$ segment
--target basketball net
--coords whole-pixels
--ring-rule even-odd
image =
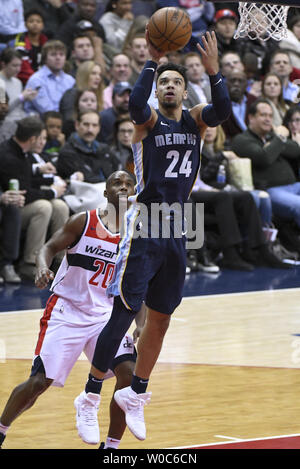
[[[266,41],[272,38],[279,41],[287,36],[287,17],[289,6],[265,4],[260,4],[249,2],[239,2],[239,8],[240,21],[234,36],[235,39],[248,36],[251,40],[255,40],[259,39],[263,41]]]

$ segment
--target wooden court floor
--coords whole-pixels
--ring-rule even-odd
[[[146,407],[147,438],[143,443],[137,440],[126,430],[120,449],[136,449],[187,447],[238,439],[262,438],[300,433],[300,406],[299,402],[300,374],[300,289],[282,290],[185,298],[173,317],[159,361],[151,378],[149,388],[153,395],[150,405]],[[82,356],[72,371],[63,389],[51,388],[39,398],[35,406],[13,423],[5,442],[5,448],[10,449],[94,449],[82,442],[76,434],[73,400],[83,389],[89,368],[88,362]],[[0,313],[0,414],[13,387],[27,379],[38,330],[41,310]],[[102,440],[105,439],[108,426],[108,408],[114,385],[112,379],[105,382],[99,416]]]

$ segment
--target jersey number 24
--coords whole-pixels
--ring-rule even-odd
[[[180,167],[179,164],[180,153],[175,150],[170,150],[166,155],[166,159],[171,159],[171,162],[165,172],[165,178],[177,178],[181,174],[186,176],[184,177],[189,177],[192,171],[192,164],[189,158],[193,150],[188,150],[184,155]]]

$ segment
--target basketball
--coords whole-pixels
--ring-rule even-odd
[[[192,32],[192,24],[189,15],[184,10],[173,7],[166,7],[156,11],[151,17],[148,24],[149,39],[153,45],[158,49],[165,52],[175,51],[181,49],[189,42]]]

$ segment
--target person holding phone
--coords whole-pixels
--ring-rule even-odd
[[[24,118],[26,115],[23,108],[24,104],[36,98],[38,91],[33,86],[23,90],[23,84],[17,77],[21,69],[22,63],[22,57],[21,53],[13,48],[7,47],[9,48],[4,49],[1,56],[2,69],[0,73],[0,78],[5,82],[5,89],[9,99],[9,107],[6,119],[10,121],[15,121]]]

